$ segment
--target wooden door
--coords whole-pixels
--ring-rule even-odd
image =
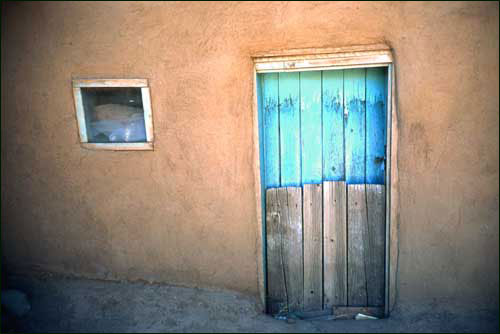
[[[384,306],[385,238],[385,183],[387,95],[387,67],[376,68],[258,74],[258,92],[261,176],[266,219],[267,309],[270,314],[324,310],[331,310],[336,307],[380,307]]]

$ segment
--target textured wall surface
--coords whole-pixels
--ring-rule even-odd
[[[100,278],[141,279],[195,286],[207,286],[233,289],[256,295],[258,290],[255,194],[253,170],[252,85],[252,52],[309,47],[331,47],[385,42],[393,48],[396,63],[399,140],[398,162],[400,183],[398,299],[399,303],[432,302],[498,308],[499,128],[499,30],[498,3],[360,3],[352,2],[136,3],[2,3],[1,60],[1,220],[2,262],[14,270],[46,270]],[[156,142],[154,152],[95,152],[80,148],[71,91],[71,77],[147,77],[150,81]]]

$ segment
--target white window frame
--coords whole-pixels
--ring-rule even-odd
[[[252,55],[254,65],[253,82],[253,122],[255,203],[256,209],[258,237],[257,242],[259,248],[258,255],[258,280],[259,292],[263,309],[266,309],[266,293],[265,278],[266,272],[264,256],[265,252],[263,243],[265,230],[263,228],[262,195],[260,172],[260,147],[257,96],[257,73],[309,71],[377,67],[383,66],[388,68],[387,139],[386,159],[387,164],[386,173],[386,232],[385,271],[385,297],[384,310],[385,316],[389,315],[396,302],[396,284],[398,256],[398,175],[397,160],[398,132],[395,93],[395,71],[391,48],[384,44],[365,45],[333,48],[320,48],[298,49],[264,52]]]
[[[88,149],[99,150],[153,150],[154,137],[152,115],[150,92],[147,79],[73,79],[72,81],[74,102],[81,146]],[[136,87],[141,89],[146,135],[146,142],[122,143],[89,143],[88,140],[84,109],[81,88],[87,88],[90,87]]]

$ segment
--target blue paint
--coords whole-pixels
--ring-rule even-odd
[[[323,179],[327,181],[338,181],[345,180],[344,157],[344,134],[343,83],[344,70],[334,70],[332,71],[324,71],[322,78],[322,87],[323,97],[322,96],[323,111]]]
[[[365,83],[366,69],[349,69],[344,71],[344,104],[345,108],[344,112],[346,116],[345,133],[345,158],[346,180],[347,184],[361,184],[365,183],[365,151],[366,144],[365,110]]]
[[[366,183],[375,184],[384,184],[385,174],[385,168],[386,128],[387,85],[387,67],[380,67],[378,68],[368,68],[366,75],[366,134],[367,138],[366,155]]]
[[[320,183],[324,180],[331,181],[345,180],[349,184],[385,184],[386,123],[387,95],[387,67],[359,69],[258,74],[258,102],[262,186],[263,190],[273,187],[299,186],[305,183]]]
[[[302,184],[322,183],[322,100],[321,77],[322,75],[320,71],[309,72],[304,72],[300,73],[300,97],[301,123],[302,175]]]
[[[301,158],[300,145],[300,120],[299,97],[299,73],[295,72],[289,73],[279,73],[279,128],[280,134],[281,186],[301,186],[301,167],[300,162]]]
[[[267,73],[262,75],[262,99],[263,109],[262,109],[264,124],[264,148],[265,152],[264,156],[265,172],[265,185],[266,189],[272,187],[280,187],[280,158],[279,135],[279,122],[278,99],[278,73]]]

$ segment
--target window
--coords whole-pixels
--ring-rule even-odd
[[[152,117],[149,86],[146,79],[77,79],[72,82],[81,145],[86,148],[105,150],[153,150],[153,136]]]

